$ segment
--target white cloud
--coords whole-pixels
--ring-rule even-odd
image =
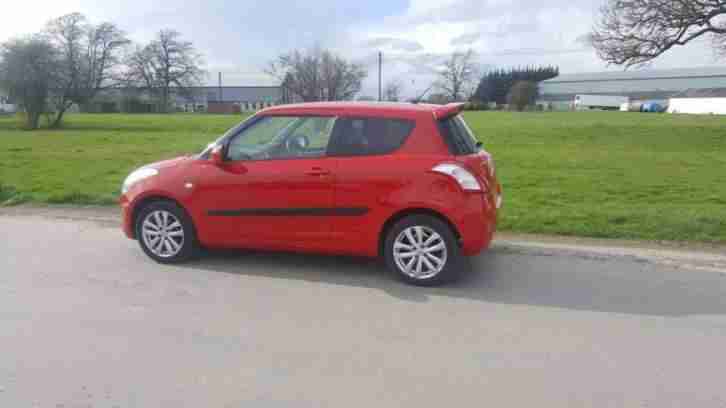
[[[46,22],[53,18],[79,10],[80,6],[80,0],[57,1],[47,0],[35,1],[17,2],[11,2],[2,6],[0,12],[2,16],[0,23],[0,41],[31,34],[36,32],[43,28]]]
[[[562,72],[594,71],[620,68],[607,66],[579,39],[591,29],[594,13],[603,0],[411,0],[386,16],[386,11],[395,9],[394,5],[372,1],[365,4],[375,17],[363,18],[360,8],[352,3],[335,0],[310,0],[304,3],[279,0],[244,2],[225,0],[190,0],[183,3],[173,3],[150,0],[99,1],[93,0],[42,1],[30,0],[3,8],[0,29],[0,40],[37,31],[51,18],[74,11],[84,12],[92,21],[113,21],[137,41],[146,41],[161,28],[176,28],[206,55],[211,83],[216,83],[216,72],[222,71],[225,84],[256,85],[275,83],[263,70],[274,55],[296,48],[318,45],[329,47],[369,67],[369,76],[364,85],[364,94],[377,95],[377,52],[384,52],[384,81],[395,80],[403,83],[406,95],[415,95],[430,84],[441,61],[454,51],[472,48],[477,52],[480,65],[503,67],[532,64],[550,64],[560,66]],[[712,65],[717,64],[706,40],[684,47],[676,48],[656,61],[652,67],[664,68]]]

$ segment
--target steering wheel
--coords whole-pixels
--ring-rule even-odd
[[[285,143],[285,147],[288,152],[293,153],[300,153],[304,152],[309,145],[310,144],[309,140],[307,136],[302,134],[293,135],[286,139]]]

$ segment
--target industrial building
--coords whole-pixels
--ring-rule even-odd
[[[557,77],[540,83],[538,104],[543,105],[548,108],[558,110],[572,109],[576,95],[608,95],[629,97],[631,103],[640,103],[651,101],[659,103],[664,106],[668,105],[670,98],[683,93],[714,92],[726,88],[726,67],[706,67],[702,68],[693,68],[658,70],[640,70],[596,73],[564,74]]]
[[[194,112],[229,113],[258,110],[270,106],[285,103],[286,96],[280,86],[201,86],[187,88],[183,90],[171,89],[170,108],[177,111]],[[160,111],[158,92],[150,92],[146,88],[110,88],[100,93],[89,103],[79,107],[82,112],[124,112],[147,113]]]
[[[711,88],[713,89],[690,90],[682,92],[672,96],[669,101],[668,108],[668,113],[695,114],[715,114],[726,115],[726,88]]]

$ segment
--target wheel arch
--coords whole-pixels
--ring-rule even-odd
[[[378,242],[378,254],[382,256],[383,254],[386,237],[389,231],[397,222],[406,217],[413,215],[427,215],[438,219],[448,225],[455,236],[460,246],[461,244],[461,234],[451,220],[441,213],[435,210],[428,208],[408,208],[399,211],[390,216],[383,225],[379,233]]]
[[[185,207],[178,201],[168,196],[157,194],[153,194],[142,198],[133,204],[131,214],[132,229],[133,239],[137,239],[136,232],[136,227],[137,219],[142,210],[149,205],[156,202],[164,201],[172,203],[183,210],[192,222],[192,227],[196,230],[193,220]]]

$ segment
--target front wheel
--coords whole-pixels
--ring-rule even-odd
[[[387,267],[404,281],[411,284],[422,286],[433,286],[448,282],[456,278],[461,266],[461,258],[460,249],[455,234],[447,224],[434,217],[426,215],[413,215],[404,218],[396,223],[388,232],[385,241],[384,254]]]
[[[190,218],[184,210],[173,202],[165,201],[158,201],[148,205],[142,209],[136,220],[136,236],[143,251],[150,257],[160,263],[179,263],[189,259],[197,253],[198,247],[194,226]]]

